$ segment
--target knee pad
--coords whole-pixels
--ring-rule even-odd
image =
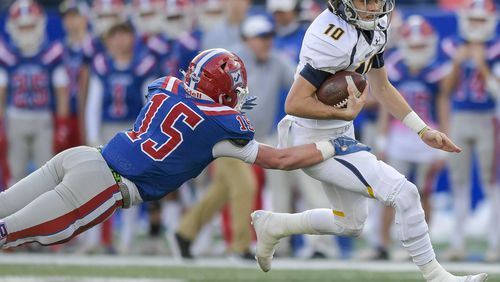
[[[399,234],[400,240],[405,241],[420,237],[428,232],[428,226],[425,220],[425,215],[421,204],[418,190],[416,186],[409,181],[405,181],[391,204],[396,209],[396,224],[399,229]]]
[[[360,226],[362,227],[357,227],[345,228],[341,235],[341,236],[358,237],[362,234],[363,228],[365,226]]]
[[[359,237],[361,234],[363,230],[364,226],[364,222],[360,223],[352,222],[348,222],[336,221],[335,224],[338,227],[335,229],[342,230],[333,235],[355,237]]]

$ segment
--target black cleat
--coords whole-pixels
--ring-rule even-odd
[[[179,234],[175,232],[175,236],[182,258],[189,259],[193,259],[193,257],[191,254],[190,249],[192,241],[184,238]]]

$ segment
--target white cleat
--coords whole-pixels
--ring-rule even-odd
[[[479,273],[481,274],[472,275],[466,276],[464,282],[483,282],[487,280],[488,276],[486,273]]]
[[[480,273],[480,274],[464,276],[454,276],[450,275],[450,277],[442,279],[437,278],[437,279],[430,280],[429,282],[477,282],[483,282],[487,280],[488,276],[486,273]]]
[[[252,224],[254,228],[257,238],[256,256],[255,257],[262,271],[267,272],[271,269],[271,265],[273,257],[275,251],[275,247],[278,243],[280,238],[277,236],[273,236],[270,232],[268,228],[272,226],[271,222],[273,213],[271,212],[261,210],[257,210],[251,214]]]

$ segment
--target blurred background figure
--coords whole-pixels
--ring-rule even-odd
[[[240,31],[240,26],[251,6],[251,0],[224,0],[224,12],[225,18],[210,29],[207,29],[203,37],[202,44],[202,49],[217,48],[224,48],[228,50],[233,50],[241,42]]]
[[[66,148],[78,146],[84,144],[83,133],[84,129],[83,125],[85,100],[82,98],[86,96],[82,91],[82,84],[84,83],[81,79],[84,61],[83,46],[85,40],[89,40],[91,36],[88,30],[88,22],[87,17],[90,10],[86,2],[81,0],[66,0],[61,5],[59,10],[62,16],[63,26],[66,33],[63,41],[64,49],[63,62],[69,77],[69,95],[70,103],[69,114],[68,139],[66,144]],[[55,153],[67,149],[63,147],[57,148],[56,146]]]
[[[96,0],[92,2],[92,29],[95,36],[100,37],[104,36],[107,31],[114,25],[127,19],[126,3],[122,0]]]
[[[131,14],[132,22],[136,30],[139,35],[146,38],[157,35],[162,33],[164,29],[164,24],[165,18],[163,11],[165,10],[166,4],[165,0],[134,0],[132,3],[132,12]]]
[[[197,23],[200,29],[204,32],[209,30],[219,23],[224,20],[224,5],[223,0],[197,0],[196,4],[197,12]]]
[[[62,58],[64,49],[62,44],[48,42],[45,36],[46,22],[46,16],[42,7],[32,0],[18,0],[11,5],[7,19],[7,32],[12,43],[0,46],[0,123],[5,120],[5,130],[9,144],[8,151],[9,166],[12,174],[11,183],[15,183],[27,175],[28,162],[32,160],[34,165],[37,169],[53,156],[53,141],[58,141],[59,145],[67,140],[66,129],[68,114],[68,98],[67,89],[69,78],[62,64]],[[58,130],[55,135],[59,139],[54,139],[54,128],[55,123]]]
[[[496,100],[499,96],[498,79],[499,75],[492,72],[494,63],[498,66],[500,49],[500,43],[495,34],[497,23],[497,11],[493,1],[467,0],[458,11],[457,16],[459,31],[458,36],[450,37],[443,40],[442,45],[444,51],[448,58],[451,69],[450,73],[445,79],[439,99],[439,110],[441,126],[464,151],[460,154],[449,155],[449,163],[453,190],[454,214],[456,221],[449,251],[445,254],[446,258],[454,260],[463,260],[467,257],[465,235],[465,227],[470,214],[470,207],[471,167],[475,155],[479,166],[481,185],[491,207],[496,207],[500,204],[497,176],[494,170],[494,161],[499,156],[495,154],[496,137],[495,132],[495,114]],[[500,237],[500,209],[492,208],[488,228],[488,250],[485,257],[486,261],[498,261],[500,257],[499,241]]]
[[[436,129],[435,102],[438,94],[440,81],[447,74],[445,68],[437,61],[438,42],[439,38],[433,27],[422,16],[412,15],[405,22],[399,30],[398,40],[396,42],[398,49],[386,58],[389,79],[423,120],[432,127]],[[444,164],[437,151],[425,145],[415,133],[407,128],[399,121],[390,117],[386,111],[381,113],[382,125],[378,134],[387,134],[383,138],[387,140],[385,148],[381,148],[388,163],[412,181],[420,190],[420,197],[428,224],[431,217],[431,197],[436,177]],[[376,249],[374,258],[381,259],[388,259],[391,254],[391,245],[392,241],[391,230],[394,220],[394,214],[393,209],[384,207],[381,224],[380,234],[373,236],[379,240],[375,243]],[[393,253],[391,259],[398,259],[397,254]],[[405,251],[403,259],[410,259]]]
[[[270,15],[271,13],[276,24],[276,36],[274,40],[274,47],[294,62],[298,62],[299,58],[300,49],[304,35],[306,31],[306,27],[299,22],[299,10],[300,8],[298,0],[268,0],[266,8]]]
[[[117,132],[131,128],[145,101],[145,95],[147,91],[147,85],[154,80],[158,74],[155,68],[155,58],[147,50],[136,44],[136,37],[132,25],[128,23],[119,23],[111,27],[104,37],[105,51],[96,55],[93,60],[86,111],[87,144],[94,146],[107,143]],[[137,219],[139,207],[135,209],[122,210],[122,214],[131,214],[131,217],[123,216],[121,239],[119,250],[124,253],[128,252],[135,234],[134,223]],[[96,240],[88,239],[85,243],[85,251],[95,249]]]

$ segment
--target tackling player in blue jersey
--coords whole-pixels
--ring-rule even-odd
[[[43,167],[0,194],[0,247],[7,248],[30,242],[37,242],[44,245],[62,243],[108,218],[119,208],[127,208],[145,201],[158,200],[176,189],[184,182],[195,177],[215,158],[224,156],[236,158],[268,168],[291,169],[313,165],[333,156],[368,149],[350,138],[321,141],[292,148],[278,149],[261,144],[253,140],[254,130],[248,120],[239,110],[247,99],[247,79],[245,66],[239,57],[225,49],[211,49],[201,53],[193,59],[183,81],[173,77],[160,78],[149,85],[148,102],[139,115],[133,129],[120,132],[102,149],[82,146],[67,150],[57,155]],[[355,115],[363,102],[352,95],[347,110]]]

